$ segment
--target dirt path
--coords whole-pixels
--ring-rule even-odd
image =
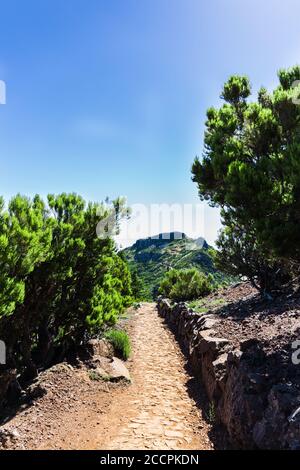
[[[37,449],[108,449],[112,450],[137,449],[211,449],[212,445],[208,436],[210,429],[191,395],[193,379],[185,370],[185,359],[174,337],[158,315],[154,304],[143,304],[142,308],[132,315],[128,322],[133,349],[133,353],[128,365],[132,378],[132,385],[109,384],[90,380],[89,373],[85,368],[75,369],[64,363],[52,370],[47,371],[43,377],[43,384],[47,386],[47,394],[33,402],[32,406],[22,409],[7,423],[6,428],[13,430],[20,437],[14,442],[10,443],[8,448]]]
[[[191,378],[185,370],[185,359],[174,337],[158,315],[155,306],[151,304],[144,304],[135,317],[132,330],[133,354],[132,375],[133,383],[128,389],[112,407],[109,415],[118,416],[117,420],[113,422],[107,440],[98,442],[101,448],[116,449],[208,449],[212,448],[208,435],[208,427],[193,399],[188,394],[188,384]]]

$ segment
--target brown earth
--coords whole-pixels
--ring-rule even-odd
[[[39,381],[47,393],[17,411],[0,430],[13,431],[4,447],[11,449],[190,449],[212,449],[213,445],[209,437],[211,428],[206,416],[199,409],[199,404],[203,398],[199,387],[195,390],[193,377],[189,375],[186,366],[186,361],[175,339],[158,314],[153,304],[143,304],[141,308],[131,316],[127,326],[131,335],[133,347],[133,354],[128,364],[132,379],[131,385],[109,383],[91,380],[89,371],[83,366],[74,368],[67,364],[61,364],[43,373]]]
[[[160,299],[158,305],[159,311],[186,350],[194,370],[199,377],[199,383],[204,384],[209,400],[214,403],[216,418],[214,422],[223,424],[228,434],[229,441],[234,448],[253,449],[300,449],[300,379],[299,356],[300,321],[300,293],[297,288],[268,300],[262,297],[247,283],[241,283],[188,304],[171,304],[167,299]]]
[[[264,300],[259,293],[247,282],[222,290],[202,300],[207,313],[212,313],[221,321],[214,326],[214,329],[217,334],[227,339],[237,347],[242,343],[254,338],[262,343],[266,352],[273,352],[284,347],[288,344],[291,345],[292,341],[299,338],[300,330],[300,296],[299,292],[295,292],[289,295],[284,294],[275,298],[271,301]]]

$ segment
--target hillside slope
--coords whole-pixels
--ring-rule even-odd
[[[185,234],[178,232],[171,232],[173,233],[161,234],[154,237],[139,240],[133,245],[123,251],[131,269],[132,270],[136,269],[143,283],[143,299],[148,300],[153,299],[157,293],[158,288],[165,272],[172,268],[179,269],[186,269],[195,267],[206,274],[212,273],[217,282],[230,282],[231,278],[222,273],[216,269],[213,262],[212,253],[213,248],[209,246],[203,238],[194,239],[188,238]]]

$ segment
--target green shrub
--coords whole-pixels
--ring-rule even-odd
[[[115,220],[115,232],[118,228],[117,223],[122,216],[123,200],[117,199],[111,206],[94,203],[87,203],[78,194],[63,194],[57,195],[49,195],[46,203],[38,195],[31,199],[18,195],[12,199],[6,207],[2,198],[0,198],[0,337],[7,344],[7,369],[15,369],[24,379],[30,379],[36,376],[39,368],[47,367],[52,361],[58,361],[94,334],[115,324],[120,315],[132,302],[131,278],[127,263],[118,255],[112,236],[99,238],[95,231],[99,223],[105,223],[109,217]]]
[[[170,295],[171,291],[176,284],[179,280],[179,275],[180,271],[179,270],[171,269],[171,270],[167,272],[164,276],[159,288],[159,294],[164,296],[166,297],[170,297]]]
[[[130,340],[128,335],[125,331],[114,329],[110,329],[112,330],[107,331],[105,335],[105,338],[110,341],[110,342],[114,347],[115,351],[125,360],[129,358],[131,351],[131,347]]]
[[[175,270],[173,269],[167,272],[159,288],[159,293],[175,301],[180,301],[191,300],[199,298],[209,294],[213,289],[213,277],[210,275],[207,276],[203,273],[199,272],[196,268],[185,270]]]

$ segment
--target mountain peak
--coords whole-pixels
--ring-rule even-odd
[[[203,237],[193,239],[181,232],[161,233],[157,235],[143,239],[137,240],[134,245],[124,250],[124,254],[129,263],[130,268],[139,274],[141,280],[143,285],[142,290],[145,299],[150,300],[154,298],[157,294],[158,288],[166,272],[172,269],[182,270],[194,267],[206,274],[211,273],[218,282],[229,278],[215,267],[212,253],[213,249],[209,250],[209,245]]]
[[[175,231],[173,232],[169,232],[161,233],[157,235],[142,239],[136,241],[136,242],[133,246],[137,249],[142,249],[146,248],[150,246],[159,246],[167,244],[175,240],[187,239],[187,235],[182,232],[179,232]]]
[[[155,236],[151,237],[148,238],[152,239],[165,240],[171,241],[183,239],[186,239],[187,237],[185,233],[177,231],[172,231],[174,232],[169,232],[161,233]]]

